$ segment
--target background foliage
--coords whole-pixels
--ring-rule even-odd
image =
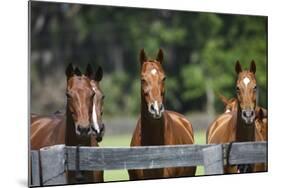
[[[31,80],[31,112],[47,114],[52,113],[57,110],[65,108],[65,78],[64,71],[67,64],[71,62],[84,69],[87,63],[92,63],[95,67],[100,64],[104,70],[104,76],[101,85],[106,96],[104,113],[106,117],[128,116],[135,116],[139,113],[140,103],[140,90],[138,52],[143,47],[150,57],[154,58],[160,46],[164,51],[164,66],[167,75],[166,88],[166,108],[183,113],[200,112],[206,112],[211,116],[222,111],[222,105],[217,96],[218,92],[230,98],[235,96],[235,74],[234,67],[236,60],[240,60],[244,68],[248,68],[251,60],[255,59],[257,66],[257,77],[259,89],[259,104],[267,108],[267,18],[258,16],[234,15],[146,9],[70,4],[31,2],[31,62],[30,66]]]
[[[140,65],[138,56],[141,48],[145,49],[149,57],[154,58],[160,46],[164,51],[164,68],[166,72],[166,109],[177,111],[185,115],[193,123],[195,143],[200,144],[205,144],[205,134],[207,126],[214,120],[214,115],[222,112],[223,106],[218,98],[218,94],[222,94],[228,97],[235,97],[235,63],[238,59],[244,68],[248,68],[252,59],[256,60],[259,91],[258,103],[267,109],[267,18],[258,16],[234,15],[208,13],[160,10],[86,5],[59,3],[35,2],[31,1],[31,20],[30,24],[31,38],[30,78],[31,86],[31,113],[50,114],[58,110],[64,111],[66,100],[65,94],[66,80],[64,72],[67,65],[71,62],[83,69],[90,63],[95,67],[101,65],[104,71],[104,75],[101,85],[105,95],[103,120],[106,126],[106,133],[100,147],[109,146],[129,146],[131,138],[140,110],[140,84],[139,73]],[[128,173],[124,170],[116,170],[114,171],[105,171],[105,181],[119,181],[128,179]],[[203,167],[198,167],[196,175],[203,175]]]

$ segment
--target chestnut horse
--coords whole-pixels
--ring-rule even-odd
[[[267,141],[267,111],[266,109],[259,106],[256,106],[255,113],[256,114],[255,121],[256,131],[255,135],[256,141]],[[227,98],[222,95],[220,95],[220,99],[221,99],[225,106],[225,113],[237,110],[237,105],[238,103],[236,98],[227,99]],[[257,134],[261,134],[262,135],[257,135]]]
[[[142,48],[140,53],[141,73],[140,72],[141,80],[141,114],[131,140],[131,146],[141,146],[164,145],[194,144],[192,124],[182,115],[172,111],[168,111],[164,109],[164,101],[165,89],[164,85],[165,81],[165,74],[162,67],[163,59],[163,53],[161,49],[159,51],[156,60],[147,60],[145,52]],[[149,169],[143,170],[128,170],[129,174],[130,180],[172,177],[191,176],[195,176],[196,167],[178,167],[174,168]]]
[[[224,112],[226,113],[231,112],[235,110],[237,110],[237,99],[235,98],[227,99],[225,96],[221,95],[219,96],[221,100],[224,104],[225,106],[225,110]]]
[[[267,141],[268,138],[267,133],[268,135],[267,128],[267,110],[261,107],[257,106],[256,105],[255,112],[255,116],[256,114],[255,121],[255,141]],[[234,98],[228,99],[223,96],[220,96],[221,99],[225,105],[225,113],[235,110],[237,110],[237,105],[238,103],[236,98]],[[254,171],[266,171],[267,169],[267,164],[261,163],[254,165]]]
[[[104,125],[101,117],[102,113],[103,97],[102,91],[100,90],[99,83],[102,78],[102,70],[100,67],[94,76],[90,65],[87,66],[87,70],[84,76],[77,67],[75,71],[70,63],[66,70],[67,82],[66,93],[67,99],[66,114],[55,114],[51,116],[31,115],[31,149],[37,150],[43,147],[60,144],[64,144],[68,146],[98,146],[98,142],[101,141],[104,131]],[[70,170],[67,174],[68,183],[87,182],[103,182],[103,171],[91,172],[82,172],[82,180],[75,179],[75,173]]]
[[[256,112],[257,116],[255,121],[256,127],[256,128],[263,138],[262,142],[263,141],[267,141],[268,139],[268,123],[267,110],[263,108],[259,107],[256,110]]]
[[[254,60],[251,62],[250,69],[243,71],[238,60],[235,67],[237,75],[236,85],[237,99],[226,100],[222,99],[226,106],[226,111],[215,119],[211,125],[208,128],[206,138],[207,136],[207,144],[219,144],[233,142],[258,141],[262,141],[266,139],[257,131],[256,126],[256,111],[256,93],[257,85],[255,75],[256,68]],[[225,166],[225,173],[235,173],[243,171],[247,168],[246,172],[259,171],[266,171],[265,166],[260,164],[254,165],[240,165],[240,167],[234,166]]]

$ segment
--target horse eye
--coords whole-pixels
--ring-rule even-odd
[[[161,80],[164,81],[166,80],[166,77],[165,77]]]
[[[254,91],[258,90],[257,89],[257,86],[254,86]]]
[[[238,87],[236,87],[236,91],[239,92],[240,90],[240,88]]]

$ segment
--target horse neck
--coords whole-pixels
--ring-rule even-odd
[[[71,113],[68,107],[68,103],[67,105],[66,114],[66,122],[65,139],[65,145],[71,146],[75,146],[79,145],[84,146],[91,146],[91,138],[83,139],[77,137],[75,130],[75,126],[74,121],[72,117]]]
[[[165,124],[164,115],[159,119],[155,119],[150,116],[148,110],[146,102],[143,96],[141,98],[141,144],[144,145],[164,145]]]
[[[241,109],[239,104],[238,106],[237,115],[236,132],[236,141],[240,142],[251,141],[255,141],[255,122],[254,122],[251,124],[250,125],[245,123],[241,116]]]

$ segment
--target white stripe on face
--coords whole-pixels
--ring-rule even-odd
[[[92,115],[94,127],[98,134],[100,132],[99,125],[98,124],[96,110],[94,100],[93,102],[93,106]],[[94,86],[93,88],[92,88],[94,92],[95,90]]]
[[[95,106],[95,104],[93,104],[93,110],[92,115],[94,127],[98,134],[100,132],[99,125],[98,124],[96,111]]]
[[[158,104],[157,101],[154,101],[154,107],[157,113],[159,112]]]
[[[248,83],[249,85],[250,79],[247,77],[246,76],[243,80],[243,82],[246,86],[247,88]]]
[[[158,72],[157,71],[156,69],[152,69],[151,72],[152,75],[154,75]]]

